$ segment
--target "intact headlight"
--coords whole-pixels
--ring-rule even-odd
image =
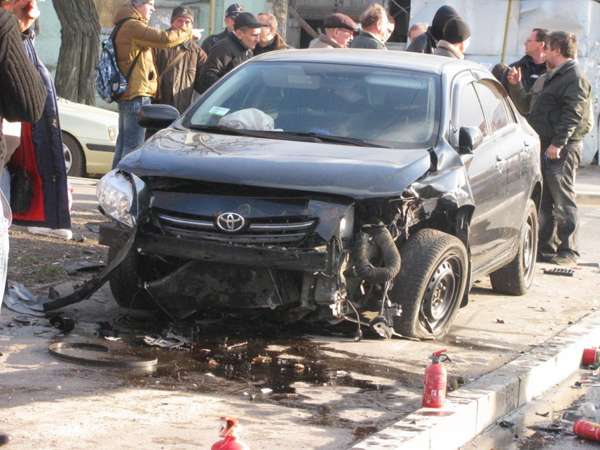
[[[130,179],[136,184],[136,191],[139,192],[144,185],[143,181],[134,175],[130,174],[126,175],[118,169],[114,169],[102,177],[98,183],[97,188],[97,196],[99,204],[105,214],[111,217],[119,222],[132,228],[136,224],[136,219],[132,211],[132,207],[134,202],[134,188]]]
[[[117,128],[113,126],[108,126],[107,130],[108,134],[108,137],[111,142],[116,142],[117,138],[118,132]]]

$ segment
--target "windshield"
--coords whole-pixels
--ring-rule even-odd
[[[220,129],[256,131],[267,137],[281,135],[291,139],[303,136],[322,137],[322,141],[359,144],[398,148],[413,148],[433,145],[437,133],[439,112],[439,76],[433,74],[395,69],[337,64],[294,62],[258,62],[245,65],[200,101],[188,114],[184,122],[188,127],[213,131]]]

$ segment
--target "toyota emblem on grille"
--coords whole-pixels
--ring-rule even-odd
[[[216,224],[219,229],[223,231],[232,233],[240,230],[244,227],[245,223],[245,219],[239,214],[231,212],[227,212],[219,215],[216,220]]]

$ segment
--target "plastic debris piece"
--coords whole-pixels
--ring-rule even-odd
[[[544,268],[543,271],[544,274],[552,275],[561,276],[573,277],[575,273],[573,269],[561,267],[557,267],[553,268]]]
[[[64,316],[56,315],[49,318],[49,321],[51,325],[66,334],[72,331],[75,327],[75,321],[71,318]]]
[[[30,291],[21,284],[9,282],[8,287],[5,292],[3,303],[9,309],[20,314],[37,317],[44,317],[43,299],[33,295]]]

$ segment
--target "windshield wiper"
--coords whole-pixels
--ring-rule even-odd
[[[188,128],[196,130],[224,134],[275,139],[284,139],[287,137],[293,137],[304,141],[313,142],[326,142],[344,144],[365,147],[372,146],[377,147],[390,148],[386,146],[357,138],[337,136],[311,132],[276,131],[272,130],[247,130],[215,125],[197,125],[191,124]]]
[[[195,130],[210,132],[214,133],[234,135],[247,136],[255,137],[261,131],[251,130],[246,130],[228,127],[216,125],[200,125],[190,124],[188,128]]]
[[[325,142],[345,144],[364,147],[370,147],[372,146],[377,147],[390,148],[389,147],[376,143],[362,139],[358,138],[340,136],[330,135],[320,133],[312,132],[299,132],[285,131],[281,134],[292,136],[314,138],[321,142]]]

